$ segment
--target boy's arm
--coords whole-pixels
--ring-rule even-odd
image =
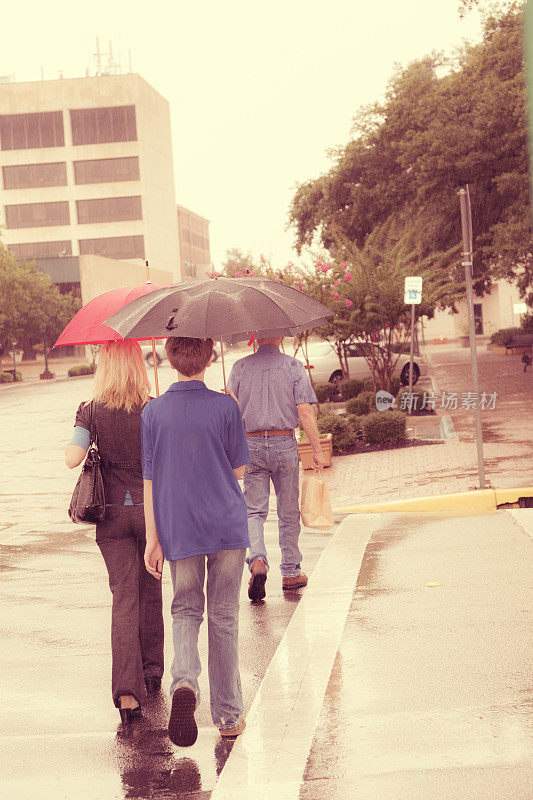
[[[159,580],[161,579],[164,560],[162,549],[159,540],[156,527],[153,506],[152,480],[144,479],[144,509],[146,532],[146,545],[144,559],[146,568],[149,573]]]

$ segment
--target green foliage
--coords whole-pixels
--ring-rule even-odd
[[[516,327],[501,329],[495,332],[491,335],[490,342],[497,345],[504,346],[509,344],[514,334],[518,334],[523,332],[523,329]]]
[[[374,386],[373,379],[371,378],[366,378],[364,379],[363,380],[363,391],[374,391]]]
[[[12,372],[2,371],[4,372],[0,372],[0,384],[6,383],[10,383],[22,381],[22,376],[19,371],[15,371],[15,380],[13,380],[13,376]]]
[[[333,452],[336,454],[341,454],[347,450],[353,444],[356,437],[354,430],[347,417],[341,416],[330,412],[321,415],[317,421],[318,428],[320,433],[332,433],[332,440]]]
[[[214,274],[221,274],[227,277],[242,277],[249,276],[254,277],[264,273],[264,269],[256,265],[250,252],[246,254],[237,248],[226,250],[224,263],[222,263],[222,271]]]
[[[10,351],[13,340],[24,349],[25,357],[33,355],[33,346],[43,341],[45,326],[49,346],[53,343],[81,305],[80,301],[69,294],[62,295],[57,286],[52,284],[50,278],[31,265],[18,263],[6,247],[0,244],[0,349],[5,352]]]
[[[353,431],[356,438],[362,438],[363,434],[363,424],[364,416],[361,416],[353,414],[348,414],[344,417],[350,425]]]
[[[405,440],[406,416],[404,413],[397,411],[388,411],[384,412],[374,412],[365,417],[363,421],[363,436],[365,441],[369,443],[399,443]]]
[[[425,259],[461,291],[463,279],[459,244],[461,234],[457,190],[466,184],[470,186],[473,224],[475,289],[482,294],[495,278],[514,278],[528,303],[533,304],[533,257],[531,252],[525,84],[523,57],[523,3],[506,4],[502,12],[485,16],[482,43],[466,46],[449,60],[434,53],[395,71],[383,102],[358,110],[350,142],[338,150],[330,172],[299,186],[292,202],[289,222],[296,233],[296,247],[310,246],[318,233],[325,248],[335,253],[339,233],[363,250],[370,237],[378,238],[383,231],[394,231],[398,241],[405,240],[405,253],[414,252],[415,274],[426,274],[419,271],[420,262]],[[453,308],[454,298],[451,292],[437,302]],[[438,272],[429,271],[438,282]]]
[[[366,415],[375,409],[375,392],[371,391],[363,391],[357,396],[350,399],[346,404],[346,411],[350,414],[361,416]]]
[[[324,384],[319,384],[315,386],[315,392],[319,403],[322,403],[330,401],[337,397],[338,391],[334,384],[328,382]]]
[[[529,314],[522,319],[521,326],[521,332],[533,332],[533,314]]]
[[[341,395],[344,400],[348,400],[357,396],[363,389],[363,382],[359,380],[355,379],[345,379],[340,382],[340,391]]]
[[[68,377],[74,377],[84,375],[92,375],[96,370],[96,364],[84,364],[71,367],[68,371]]]

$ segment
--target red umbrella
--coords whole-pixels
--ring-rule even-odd
[[[132,287],[124,287],[106,292],[92,299],[81,308],[67,325],[53,346],[100,344],[110,341],[118,341],[128,337],[123,337],[103,322],[132,301],[141,296],[161,288],[165,288],[167,284],[153,284],[149,282],[140,286]],[[136,340],[141,341],[149,340],[153,337],[143,337]]]
[[[84,305],[76,314],[61,333],[54,346],[101,344],[110,341],[119,341],[125,338],[134,338],[138,341],[153,341],[155,350],[155,341],[153,337],[124,337],[105,324],[105,320],[135,299],[158,289],[165,288],[167,284],[154,284],[149,281],[141,286],[129,287],[124,287],[106,292],[96,297]],[[157,370],[157,360],[154,354],[154,370],[157,395],[159,392]]]

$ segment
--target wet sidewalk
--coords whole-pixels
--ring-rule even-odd
[[[315,568],[312,585],[294,613],[249,714],[248,730],[236,743],[211,798],[217,800],[339,800],[359,797],[368,800],[422,800],[435,796],[443,800],[527,800],[532,763],[528,749],[527,696],[531,667],[527,648],[532,587],[527,566],[533,528],[531,510],[460,517],[432,514],[350,517],[343,522]]]

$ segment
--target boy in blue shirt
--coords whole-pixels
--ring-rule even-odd
[[[160,579],[165,557],[169,562],[174,592],[172,604],[174,651],[171,688],[172,706],[169,724],[169,737],[179,746],[191,746],[198,736],[194,713],[200,699],[198,680],[201,668],[198,650],[198,631],[203,618],[205,567],[207,562],[208,664],[212,720],[223,736],[237,736],[244,730],[243,704],[238,662],[238,625],[239,597],[246,549],[249,545],[245,501],[238,483],[250,458],[239,406],[231,396],[208,390],[203,381],[206,368],[211,362],[214,341],[171,336],[165,346],[170,365],[178,371],[178,380],[161,396],[150,401],[143,409],[141,423],[146,532],[145,566],[151,574]]]

